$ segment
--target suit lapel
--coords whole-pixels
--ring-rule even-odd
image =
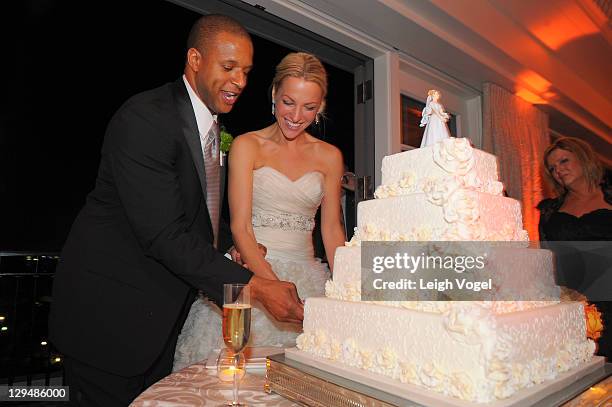
[[[182,120],[182,132],[189,147],[200,182],[205,200],[207,195],[207,191],[206,178],[204,170],[204,162],[202,148],[194,111],[182,78],[181,76],[175,83],[175,93],[176,105]]]
[[[228,156],[226,153],[223,158],[223,167],[221,168],[220,181],[220,205],[223,205],[224,199],[227,172],[228,170]]]

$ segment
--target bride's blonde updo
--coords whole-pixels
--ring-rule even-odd
[[[327,92],[327,74],[324,67],[318,58],[311,54],[302,52],[294,52],[285,56],[276,67],[276,73],[273,79],[272,84],[273,93],[279,88],[283,80],[288,77],[302,78],[307,81],[315,82],[322,89],[322,102],[318,114],[323,113],[325,106],[325,99]]]

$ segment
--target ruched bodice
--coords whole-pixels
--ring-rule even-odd
[[[311,171],[306,173],[297,180],[291,180],[285,175],[271,167],[265,166],[253,171],[253,187],[252,212],[253,226],[257,241],[266,246],[270,257],[297,261],[311,261],[314,255],[312,243],[312,231],[314,227],[314,217],[323,197],[323,173],[316,171]]]

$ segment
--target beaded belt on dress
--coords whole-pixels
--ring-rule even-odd
[[[260,212],[253,213],[252,218],[252,225],[255,227],[266,227],[284,230],[287,231],[307,231],[309,232],[313,230],[315,225],[315,220],[311,217],[293,213],[276,212],[272,213]]]

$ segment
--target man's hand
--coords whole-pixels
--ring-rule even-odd
[[[270,280],[255,276],[253,276],[249,282],[252,297],[257,300],[279,321],[301,324],[303,320],[303,316],[304,310],[303,303],[299,298],[295,285],[291,282]]]
[[[248,268],[248,265],[244,264],[241,258],[240,254],[237,250],[235,246],[232,246],[229,252],[233,261],[241,265],[246,268]],[[259,249],[264,259],[267,253],[267,247],[259,243],[257,243]]]

